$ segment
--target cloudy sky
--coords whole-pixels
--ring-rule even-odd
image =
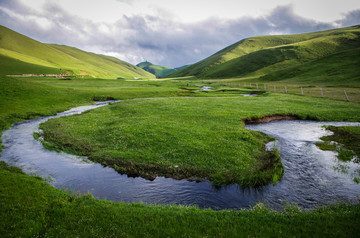
[[[360,24],[360,0],[206,0],[0,0],[0,24],[44,43],[54,43],[72,46],[88,51],[114,56],[122,60],[135,64],[147,60],[153,63],[171,67],[176,67],[196,62],[211,55],[217,51],[246,37],[265,35],[302,33]]]

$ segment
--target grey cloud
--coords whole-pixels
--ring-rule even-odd
[[[344,18],[336,22],[342,26],[349,26],[356,25],[360,25],[360,10],[356,10],[349,12],[343,16],[345,17]]]
[[[44,42],[70,45],[85,50],[116,54],[123,60],[135,64],[145,59],[154,63],[171,67],[175,67],[196,62],[211,55],[217,51],[246,37],[279,33],[287,34],[308,32],[333,28],[334,24],[317,22],[294,14],[291,6],[278,7],[268,14],[260,17],[242,17],[235,20],[228,20],[212,18],[193,24],[180,23],[162,16],[119,16],[119,20],[113,24],[95,22],[72,15],[54,3],[47,3],[41,12],[31,12],[15,0],[0,2],[0,8],[1,24],[21,33]],[[51,28],[41,28],[34,19],[26,21],[6,13],[3,8],[10,10],[23,16],[31,16],[46,19],[51,22]],[[344,26],[358,22],[360,14],[360,9],[349,13],[335,24]]]

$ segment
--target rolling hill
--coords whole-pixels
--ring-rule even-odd
[[[360,26],[358,26],[336,29],[326,31],[302,34],[275,36],[261,36],[244,39],[226,48],[203,60],[168,76],[170,77],[196,76],[199,78],[219,78],[242,77],[262,77],[263,80],[301,80],[305,76],[311,77],[312,72],[323,78],[328,76],[328,71],[331,72],[332,79],[360,80],[360,59],[359,55],[360,41]]]
[[[176,70],[171,68],[166,67],[158,65],[155,65],[147,61],[137,64],[136,66],[141,68],[144,70],[153,74],[158,78],[162,78],[175,72],[176,72]]]
[[[61,45],[42,43],[20,34],[0,25],[0,66],[1,64],[0,73],[3,74],[41,73],[52,73],[67,72],[105,78],[154,78],[153,75],[133,65],[113,57],[86,52],[73,47]]]
[[[155,65],[147,61],[137,64],[136,66],[141,68],[153,74],[158,78],[163,78],[175,72],[185,68],[189,66],[190,65],[185,65],[180,67],[174,68],[170,68],[158,65]]]

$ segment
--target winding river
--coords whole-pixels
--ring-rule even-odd
[[[161,177],[157,177],[153,182],[139,177],[133,178],[118,174],[115,170],[89,161],[85,158],[46,150],[41,143],[33,138],[33,132],[37,131],[39,124],[49,119],[81,113],[88,110],[107,105],[107,102],[100,102],[93,105],[74,108],[68,111],[52,116],[39,118],[17,123],[10,129],[4,132],[2,138],[4,147],[0,159],[5,161],[9,164],[19,167],[29,174],[36,174],[45,178],[49,183],[58,188],[83,193],[91,193],[94,197],[113,201],[134,202],[141,202],[149,204],[172,204],[195,205],[201,208],[224,209],[233,209],[248,208],[261,201],[278,210],[286,204],[296,204],[305,209],[314,208],[321,205],[333,203],[340,201],[358,201],[360,193],[360,185],[353,181],[354,174],[359,174],[360,165],[352,162],[345,163],[338,161],[335,153],[327,151],[321,151],[314,144],[320,137],[329,133],[321,125],[360,125],[360,123],[336,122],[321,122],[292,120],[274,121],[266,124],[248,125],[247,129],[261,131],[276,138],[276,143],[267,145],[274,146],[279,150],[285,170],[282,180],[274,185],[270,185],[259,188],[242,188],[237,185],[226,186],[219,189],[215,188],[208,182],[192,182],[185,180],[177,180]]]

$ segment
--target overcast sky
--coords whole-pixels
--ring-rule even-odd
[[[0,24],[44,43],[54,43],[72,46],[88,51],[114,56],[122,60],[135,64],[147,60],[153,63],[171,67],[175,67],[194,63],[209,56],[217,51],[246,37],[265,35],[302,33],[360,24],[360,0],[210,0],[0,0]]]

